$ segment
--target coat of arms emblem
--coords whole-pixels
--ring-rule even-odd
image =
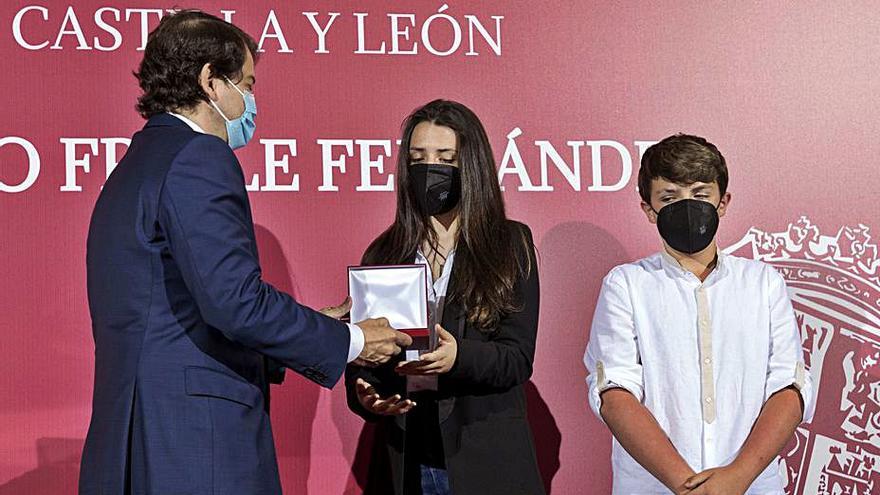
[[[859,495],[880,494],[880,262],[876,243],[872,241],[868,226],[842,227],[834,236],[822,235],[807,217],[801,217],[783,232],[774,233],[752,228],[739,242],[724,251],[741,256],[761,260],[775,267],[785,278],[800,328],[806,363],[814,383],[816,413],[812,423],[801,425],[788,449],[782,453],[783,478],[787,481],[786,493],[792,495]]]

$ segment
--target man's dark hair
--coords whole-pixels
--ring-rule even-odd
[[[256,63],[258,57],[256,43],[250,36],[237,27],[221,19],[197,10],[184,10],[171,15],[166,15],[148,38],[143,59],[135,75],[144,93],[138,98],[137,110],[145,119],[169,111],[192,108],[201,101],[208,101],[208,97],[199,84],[199,76],[203,66],[210,63],[211,77],[226,78],[237,83],[242,76],[242,70],[248,50]]]
[[[717,182],[721,195],[725,195],[728,184],[728,172],[725,159],[715,146],[704,138],[692,135],[677,134],[666,138],[648,148],[642,158],[638,178],[639,194],[645,203],[651,204],[651,184],[653,179],[660,178],[681,185],[688,185],[697,182],[709,183]]]

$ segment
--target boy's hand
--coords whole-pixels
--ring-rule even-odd
[[[731,465],[724,467],[709,469],[695,475],[688,479],[685,483],[685,495],[743,495],[749,487],[751,483],[751,478]]]

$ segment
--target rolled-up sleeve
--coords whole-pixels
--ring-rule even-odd
[[[764,398],[765,402],[775,393],[793,385],[800,393],[804,408],[802,422],[808,422],[812,420],[815,405],[813,399],[812,380],[805,368],[801,337],[799,332],[793,307],[787,292],[784,280],[774,268],[768,267],[768,289],[770,305],[770,349]]]
[[[584,358],[584,363],[588,372],[587,380],[590,406],[595,414],[602,421],[600,393],[611,388],[621,388],[631,392],[641,403],[644,398],[644,388],[643,373],[634,323],[631,299],[626,287],[626,281],[620,272],[614,269],[604,279],[593,320],[589,339]]]

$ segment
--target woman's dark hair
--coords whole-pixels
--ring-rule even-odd
[[[427,122],[452,129],[458,137],[458,162],[461,174],[461,198],[459,206],[459,228],[455,252],[455,266],[448,296],[450,303],[459,302],[466,308],[468,320],[484,331],[494,330],[502,315],[521,310],[522,301],[514,301],[514,286],[518,278],[528,275],[531,268],[531,241],[524,228],[517,228],[507,220],[491,146],[482,124],[472,111],[460,103],[444,100],[435,100],[414,111],[403,123],[401,144],[398,152],[396,185],[397,205],[394,223],[370,244],[364,255],[363,263],[368,265],[412,263],[418,248],[424,244],[437,246],[437,235],[432,227],[429,217],[421,212],[410,190],[408,168],[410,164],[409,151],[413,132],[418,123]]]
[[[681,185],[688,185],[698,182],[708,183],[717,182],[722,197],[726,192],[728,184],[728,172],[725,159],[715,146],[700,136],[677,134],[668,137],[649,147],[643,155],[638,176],[639,193],[644,203],[651,204],[651,184],[653,179],[660,178]]]
[[[249,35],[234,25],[216,17],[197,10],[184,10],[174,14],[165,16],[155,30],[151,32],[148,38],[143,59],[135,75],[143,91],[136,106],[137,110],[144,118],[170,111],[192,108],[201,101],[208,101],[208,97],[199,84],[199,74],[206,63],[210,64],[212,78],[227,78],[237,83],[242,76],[242,68],[246,60],[246,53],[250,52],[256,64],[258,56],[256,43]]]

